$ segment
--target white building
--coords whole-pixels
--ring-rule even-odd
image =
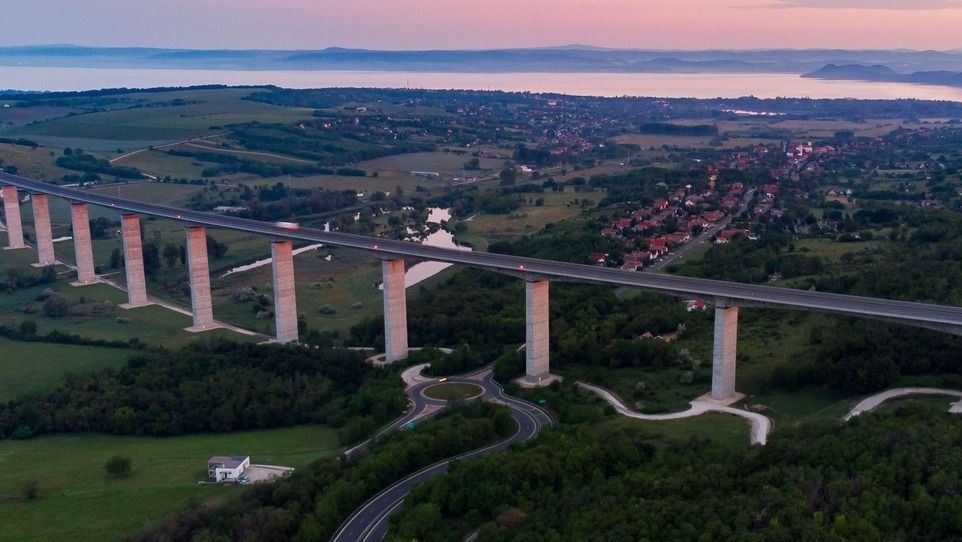
[[[235,455],[233,456],[215,456],[210,458],[208,462],[208,474],[210,478],[217,482],[228,481],[237,481],[250,465],[250,456]]]

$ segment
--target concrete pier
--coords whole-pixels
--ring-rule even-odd
[[[525,281],[526,337],[525,349],[526,357],[526,368],[524,380],[531,385],[548,384],[552,379],[549,364],[549,281]]]
[[[49,200],[47,194],[32,194],[31,200],[34,218],[34,225],[38,258],[38,263],[33,265],[36,267],[43,267],[56,264],[56,260],[54,250],[51,224],[49,210]]]
[[[276,329],[276,340],[280,343],[286,343],[298,340],[297,314],[292,242],[279,240],[271,243],[273,274],[274,306]]]
[[[77,286],[90,284],[96,281],[95,269],[93,260],[91,234],[89,224],[89,216],[87,204],[83,203],[71,203],[72,236],[74,243],[77,274],[77,281],[70,284]]]
[[[7,249],[16,249],[25,248],[19,203],[18,187],[8,185],[1,188],[2,192],[8,240],[8,244]]]
[[[406,311],[405,264],[403,259],[382,260],[384,319],[384,329],[386,362],[392,363],[407,357],[408,353],[408,341]]]
[[[733,305],[716,303],[714,333],[711,400],[722,402],[731,402],[739,398],[735,391],[736,375],[736,358],[738,307]]]
[[[128,294],[128,303],[119,306],[126,309],[140,307],[150,304],[147,296],[146,283],[143,260],[142,245],[139,215],[126,213],[122,215],[122,232],[124,251],[124,262],[126,273],[126,283]]]
[[[186,328],[187,331],[198,332],[215,328],[213,314],[206,235],[205,226],[186,226],[187,246],[187,262],[189,269],[189,274],[193,320],[193,326]]]

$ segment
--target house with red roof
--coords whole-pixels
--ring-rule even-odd
[[[588,254],[588,259],[590,263],[594,265],[598,265],[602,266],[606,264],[607,260],[608,254],[599,252],[592,252]]]
[[[726,215],[719,211],[706,211],[708,212],[702,213],[701,218],[705,221],[709,223],[715,223],[722,219]]]

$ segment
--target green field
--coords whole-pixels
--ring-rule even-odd
[[[121,309],[117,306],[126,302],[126,293],[105,284],[97,284],[76,288],[69,286],[68,282],[72,277],[59,280],[55,285],[44,285],[17,290],[10,294],[0,295],[0,324],[18,328],[23,321],[30,320],[37,324],[38,334],[43,335],[56,330],[93,339],[128,341],[134,339],[148,344],[176,348],[197,340],[203,340],[215,337],[226,337],[240,341],[257,339],[224,330],[215,330],[199,334],[189,333],[183,329],[191,325],[191,317],[157,305],[128,310]],[[53,318],[44,315],[41,310],[42,304],[38,299],[48,287],[71,302],[71,312],[66,316]],[[113,306],[103,310],[97,307],[106,307],[107,300]]]
[[[111,110],[63,117],[9,130],[10,134],[29,138],[54,147],[79,147],[91,151],[109,151],[115,154],[117,149],[128,151],[156,144],[221,133],[225,125],[246,122],[291,122],[311,116],[311,109],[281,107],[241,99],[255,91],[250,89],[215,89],[211,90],[194,90],[152,94],[133,94],[125,96],[131,106],[140,103],[153,106]],[[172,106],[165,103],[175,99],[183,100],[183,105]]]
[[[219,501],[238,494],[241,486],[227,487],[197,484],[206,478],[206,461],[212,455],[249,454],[253,463],[301,467],[317,459],[338,453],[338,442],[335,430],[322,426],[302,426],[290,428],[236,433],[159,438],[94,435],[62,435],[0,443],[0,540],[56,540],[113,541],[135,534],[189,504]],[[104,473],[103,462],[115,455],[129,456],[133,461],[132,474],[127,478],[118,479]],[[25,500],[21,488],[31,480],[37,483],[39,499]]]
[[[605,420],[602,425],[613,428],[624,427],[629,427],[633,429],[640,429],[654,437],[662,444],[666,444],[670,441],[687,440],[693,437],[713,440],[722,444],[731,449],[741,450],[750,445],[750,425],[746,419],[730,415],[717,413],[708,413],[696,417],[677,420],[661,421],[647,421],[627,418],[619,416]]]
[[[510,214],[491,215],[483,213],[463,222],[467,227],[466,232],[457,234],[456,238],[459,242],[468,243],[477,248],[483,249],[491,242],[512,238],[539,231],[547,224],[552,224],[578,217],[584,212],[579,202],[586,199],[590,202],[585,209],[593,209],[599,200],[605,197],[605,191],[575,192],[570,190],[562,193],[548,192],[541,194],[521,194],[525,202],[520,208]],[[537,199],[543,199],[543,205],[537,205]]]
[[[478,386],[473,384],[459,383],[444,383],[431,386],[424,390],[424,394],[428,397],[441,400],[449,400],[470,398],[480,394],[484,391]]]
[[[121,367],[133,351],[124,349],[26,342],[0,338],[0,350],[3,354],[0,358],[0,403],[13,399],[20,395],[52,389],[62,381],[63,376],[69,373],[87,373],[106,368]]]

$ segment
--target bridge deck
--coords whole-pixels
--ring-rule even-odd
[[[642,273],[585,265],[490,253],[461,251],[408,242],[306,228],[290,230],[265,222],[140,202],[62,187],[10,174],[0,173],[0,185],[9,184],[30,191],[134,213],[265,235],[270,238],[300,240],[358,249],[386,256],[401,256],[452,263],[534,277],[635,287],[649,291],[685,297],[726,300],[744,306],[760,306],[812,311],[892,321],[940,330],[962,335],[962,307],[957,307],[828,293],[651,273]]]

